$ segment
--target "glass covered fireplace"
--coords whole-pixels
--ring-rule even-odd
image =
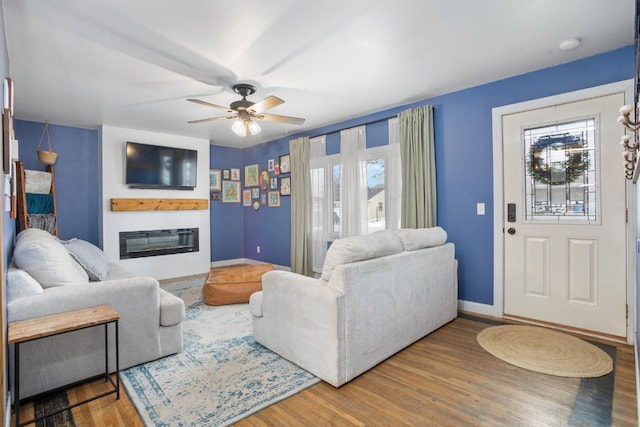
[[[120,252],[120,259],[126,259],[173,254],[195,252],[199,251],[199,228],[181,228],[179,229],[151,230],[119,232]]]

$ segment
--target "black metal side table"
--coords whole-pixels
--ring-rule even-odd
[[[76,310],[22,321],[11,322],[8,327],[8,344],[14,344],[15,354],[14,358],[15,388],[14,406],[16,427],[23,426],[111,394],[116,394],[116,400],[120,399],[118,322],[121,316],[109,304],[85,309]],[[113,389],[95,396],[35,418],[19,423],[19,417],[20,398],[19,391],[20,379],[19,375],[20,355],[20,344],[51,336],[67,333],[100,325],[104,325],[105,331],[105,380],[111,383]],[[109,323],[115,323],[115,345],[116,377],[115,383],[109,374],[108,327]]]

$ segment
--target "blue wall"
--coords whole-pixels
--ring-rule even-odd
[[[259,210],[255,211],[250,207],[244,207],[244,220],[243,224],[245,232],[244,253],[247,258],[290,266],[290,243],[291,239],[290,226],[290,197],[283,195],[280,199],[280,207],[261,206]],[[277,162],[280,155],[289,153],[288,139],[250,147],[244,150],[244,164],[258,164],[260,170],[268,169],[268,160],[273,159]],[[260,253],[257,253],[257,246],[260,246]]]
[[[59,235],[60,239],[80,238],[99,246],[99,241],[100,191],[101,174],[100,149],[98,139],[98,131],[63,126],[49,125],[49,130],[53,151],[59,153],[55,165],[54,164]],[[45,165],[38,162],[36,151],[44,126],[42,123],[16,120],[14,126],[16,137],[19,141],[19,156],[26,169],[45,170]],[[41,148],[46,145],[46,137]]]
[[[600,55],[471,88],[280,139],[245,149],[211,146],[210,167],[218,169],[240,168],[243,175],[245,165],[258,163],[260,168],[266,168],[268,161],[288,152],[289,140],[302,136],[327,135],[327,151],[329,155],[339,151],[339,130],[390,117],[405,109],[427,104],[434,105],[438,201],[438,222],[449,233],[449,240],[455,243],[459,267],[459,297],[464,300],[487,304],[493,304],[493,237],[492,108],[509,104],[572,91],[631,78],[634,72],[634,48],[630,46]],[[97,131],[50,125],[54,149],[60,153],[56,168],[61,238],[77,237],[98,243],[99,187],[99,147]],[[259,211],[240,205],[211,201],[211,260],[217,261],[244,257],[289,266],[290,262],[290,197],[282,197],[280,208],[261,207]],[[38,123],[18,121],[15,126],[20,145],[20,156],[28,167],[42,167],[35,159],[35,150],[43,125]],[[367,125],[368,147],[387,144],[387,126],[385,122]],[[485,202],[487,215],[476,216],[476,202]],[[259,244],[261,252],[255,250]]]
[[[286,149],[289,140],[302,136],[329,134],[328,154],[338,152],[336,131],[394,115],[403,110],[426,104],[434,105],[438,204],[438,224],[447,230],[450,240],[456,244],[456,255],[459,261],[459,299],[487,304],[493,304],[493,223],[492,108],[632,78],[634,74],[634,48],[630,46],[600,55],[444,95],[296,135],[244,150],[244,164],[256,163],[265,164],[272,154]],[[290,206],[287,202],[275,212],[248,214],[248,208],[244,208],[245,246],[244,256],[290,266],[288,251],[290,244],[289,224]],[[367,126],[368,146],[386,144],[386,125],[378,123]],[[477,202],[485,202],[487,215],[476,216]],[[259,256],[255,252],[255,244],[270,245]]]
[[[211,261],[241,258],[244,258],[244,238],[245,232],[243,226],[243,208],[241,204],[233,203],[224,203],[220,200],[217,201],[211,200],[210,207],[211,249]],[[243,169],[243,154],[241,149],[216,146],[211,146],[210,155],[210,162],[211,168],[218,169],[227,169],[236,168]]]
[[[493,304],[493,225],[492,108],[524,101],[568,92],[632,78],[634,74],[634,52],[632,46],[597,56],[499,81],[431,99],[426,102],[435,106],[435,133],[438,175],[438,212],[439,224],[448,231],[450,240],[456,243],[456,251],[459,262],[459,299],[488,304]],[[486,216],[476,216],[476,202],[486,202]]]

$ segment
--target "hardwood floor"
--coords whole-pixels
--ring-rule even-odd
[[[615,372],[612,385],[611,377],[584,380],[549,376],[524,370],[498,360],[481,349],[475,339],[477,333],[490,325],[485,320],[471,317],[460,317],[338,389],[322,382],[298,394],[265,409],[239,422],[238,426],[322,425],[330,426],[401,425],[459,426],[600,425],[629,426],[637,426],[635,371],[633,348],[627,345],[598,341],[611,346],[615,354]],[[143,426],[125,391],[118,402],[111,396],[73,409],[76,426]],[[67,390],[70,402],[78,401],[105,383],[99,382]],[[33,405],[24,405],[21,409],[22,420],[32,415]]]

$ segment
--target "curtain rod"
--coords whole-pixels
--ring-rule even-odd
[[[397,114],[395,115],[381,118],[367,122],[347,127],[333,131],[318,134],[313,136],[309,136],[310,139],[315,138],[321,136],[327,136],[329,135],[338,133],[342,131],[342,130],[349,129],[354,127],[365,126],[378,123],[380,122],[387,121],[393,118],[397,118]]]

